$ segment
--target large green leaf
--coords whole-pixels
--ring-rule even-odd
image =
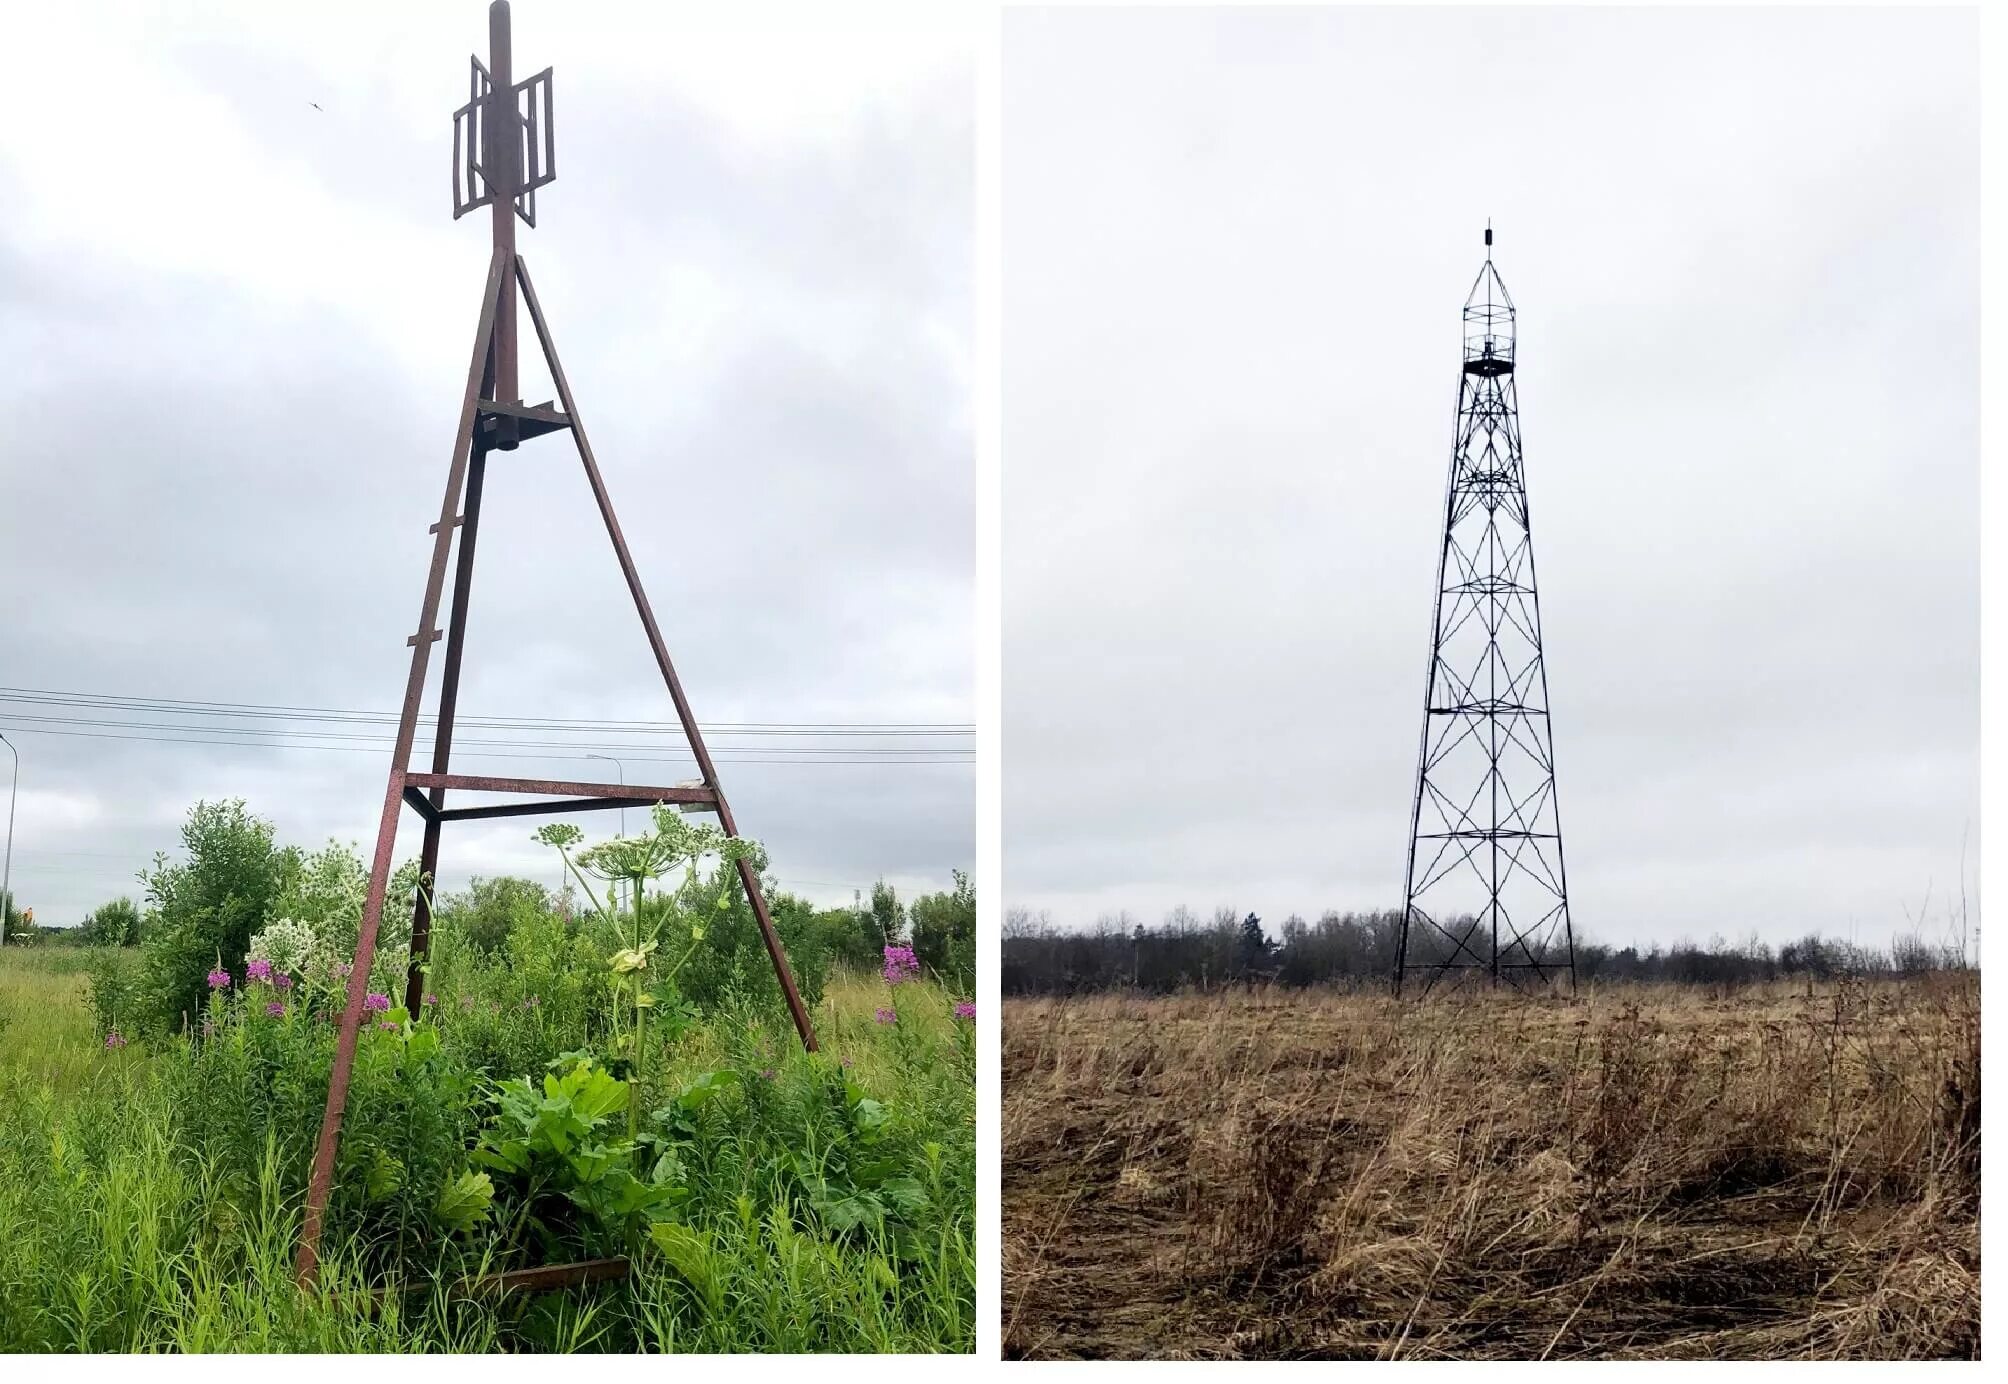
[[[443,1187],[435,1209],[436,1219],[451,1232],[467,1232],[487,1217],[493,1200],[494,1191],[492,1182],[487,1173],[466,1170]]]
[[[628,1099],[628,1085],[595,1067],[572,1097],[573,1110],[590,1124],[626,1107]]]
[[[852,1195],[811,1195],[810,1204],[830,1230],[841,1233],[882,1223],[885,1214],[883,1205],[873,1194],[860,1192]]]
[[[406,1041],[405,1048],[406,1061],[408,1065],[420,1065],[439,1051],[440,1041],[437,1031],[429,1027],[415,1029]]]
[[[909,1176],[898,1176],[884,1180],[875,1189],[876,1194],[896,1211],[908,1215],[914,1215],[929,1208],[930,1198],[925,1188],[916,1178]]]

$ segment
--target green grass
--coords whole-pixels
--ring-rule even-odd
[[[282,1152],[281,1130],[237,1161],[206,1158],[186,1127],[194,1115],[170,1101],[168,1072],[190,1059],[183,1039],[107,1051],[96,1031],[80,958],[50,951],[0,953],[0,1351],[369,1351],[614,1350],[965,1352],[973,1349],[973,1051],[969,1026],[950,1017],[951,998],[927,982],[901,986],[897,1026],[873,1021],[887,991],[875,978],[833,978],[816,1015],[825,1055],[803,1055],[784,1031],[715,1019],[682,1039],[655,1080],[664,1091],[704,1070],[749,1072],[684,1219],[691,1231],[677,1262],[645,1246],[629,1280],[553,1294],[474,1299],[447,1290],[487,1252],[480,1236],[430,1255],[406,1255],[386,1265],[380,1246],[332,1233],[317,1290],[302,1294],[291,1281],[299,1217],[296,1171]],[[918,1235],[902,1245],[871,1227],[832,1230],[801,1195],[801,1166],[816,1159],[813,1124],[800,1118],[837,1063],[888,1110],[889,1139],[911,1155],[930,1202]]]

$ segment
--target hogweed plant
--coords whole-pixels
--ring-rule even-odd
[[[681,906],[677,888],[657,888],[651,897],[650,886],[682,869],[685,892],[697,881],[700,861],[714,857],[726,865],[744,862],[756,871],[766,866],[765,850],[755,841],[728,835],[714,825],[691,822],[680,812],[660,803],[651,810],[652,830],[636,837],[616,836],[574,852],[584,838],[578,826],[567,823],[547,824],[534,838],[556,849],[594,912],[609,925],[618,945],[607,959],[609,976],[630,1023],[617,1041],[628,1057],[628,1138],[636,1138],[644,1085],[649,1013],[661,999],[676,1000],[675,978],[705,938],[706,920]],[[674,964],[664,969],[655,960],[666,927],[673,924],[679,933],[687,928],[689,940]],[[714,901],[720,916],[732,907],[729,882]],[[606,886],[604,897],[587,878],[588,874]],[[624,885],[629,907],[620,907]]]

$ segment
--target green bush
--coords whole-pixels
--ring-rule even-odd
[[[478,946],[465,935],[458,915],[448,914],[433,937],[426,989],[451,1045],[467,1065],[498,1079],[541,1072],[548,1062],[567,1049],[603,1043],[612,1031],[612,995],[605,958],[611,949],[592,927],[582,927],[555,911],[521,914],[497,951]]]
[[[554,911],[550,891],[533,881],[510,877],[474,878],[466,891],[442,898],[434,921],[450,920],[470,945],[488,954],[502,949],[513,930],[532,923]]]
[[[676,894],[676,908],[683,916],[703,918],[704,938],[677,978],[677,988],[686,999],[706,1012],[743,1000],[771,1016],[785,1013],[785,998],[735,868],[723,866],[687,881]],[[784,892],[766,892],[769,912],[805,1005],[813,1007],[821,1002],[831,962],[829,938],[816,910],[805,901]]]
[[[912,945],[917,958],[948,986],[965,994],[973,992],[976,963],[976,899],[969,876],[960,871],[953,871],[954,890],[915,898],[909,908]]]
[[[204,1010],[208,988],[205,977],[218,964],[238,972],[250,938],[262,925],[280,885],[282,854],[274,845],[272,824],[249,815],[241,800],[196,803],[180,833],[187,860],[171,864],[163,852],[142,876],[151,910],[146,923],[137,1022],[154,1033],[170,1032],[198,1019]]]
[[[134,947],[141,941],[141,914],[131,899],[122,897],[102,905],[86,917],[78,930],[80,941],[87,945],[99,947]]]

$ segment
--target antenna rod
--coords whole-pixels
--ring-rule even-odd
[[[493,334],[494,371],[493,398],[506,403],[520,402],[518,371],[514,261],[516,250],[515,206],[520,183],[518,160],[520,141],[512,68],[510,13],[508,0],[494,0],[489,9],[491,87],[485,119],[484,169],[491,196],[493,249],[508,255]]]

